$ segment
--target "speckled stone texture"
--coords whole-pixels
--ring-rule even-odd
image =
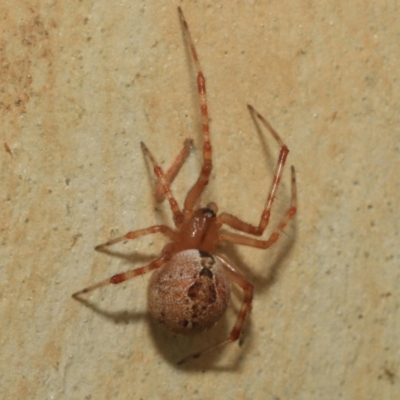
[[[398,209],[400,202],[400,76],[400,13],[396,1],[238,1],[234,2],[98,0],[64,2],[16,0],[0,4],[0,138],[0,239],[0,399],[28,399],[224,399],[279,400],[395,399],[400,391],[400,258]],[[222,211],[228,211],[256,224],[266,198],[279,149],[264,127],[257,128],[246,107],[248,102],[270,121],[290,148],[287,167],[295,164],[298,181],[298,214],[275,246],[267,251],[225,245],[220,252],[233,261],[255,286],[254,307],[243,336],[242,347],[235,344],[180,367],[174,364],[185,355],[224,339],[234,323],[241,301],[241,291],[234,287],[232,305],[217,326],[199,335],[184,337],[168,333],[149,319],[146,309],[147,276],[95,291],[78,303],[70,294],[119,272],[144,265],[156,256],[166,241],[158,234],[111,247],[109,253],[94,252],[94,246],[131,230],[172,221],[168,205],[154,202],[154,176],[139,147],[143,140],[163,167],[169,166],[187,137],[194,138],[194,149],[172,188],[180,203],[198,175],[201,159],[201,126],[194,72],[183,38],[176,7],[184,8],[207,81],[215,169],[203,204],[214,200]],[[266,237],[290,203],[290,173],[286,168]]]

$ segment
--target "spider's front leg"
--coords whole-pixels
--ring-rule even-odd
[[[178,7],[178,12],[183,28],[184,35],[192,56],[197,75],[197,85],[200,102],[200,107],[202,124],[203,140],[203,165],[199,176],[196,182],[187,194],[184,204],[184,213],[192,214],[195,205],[208,183],[212,168],[212,149],[210,139],[210,134],[208,110],[206,96],[206,81],[200,65],[199,58],[192,38],[190,33],[189,28],[182,11],[180,7]]]

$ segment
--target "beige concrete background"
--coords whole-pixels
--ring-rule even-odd
[[[400,80],[400,12],[397,1],[244,1],[226,2],[176,1],[14,1],[0,4],[0,46],[1,184],[0,310],[1,324],[0,399],[395,399],[400,392],[400,258],[398,209],[400,202]],[[298,174],[299,214],[278,243],[268,252],[225,245],[223,250],[256,286],[253,312],[245,330],[243,346],[234,345],[178,368],[174,362],[193,351],[222,339],[231,329],[240,300],[240,291],[234,291],[232,308],[215,328],[196,337],[182,338],[165,332],[150,321],[146,313],[146,286],[149,276],[93,292],[86,305],[70,299],[73,292],[114,274],[146,263],[159,252],[165,240],[157,235],[114,247],[111,255],[94,252],[94,246],[129,230],[172,221],[167,207],[153,201],[154,180],[138,145],[142,139],[166,168],[172,161],[187,136],[195,139],[195,148],[173,188],[180,202],[196,177],[200,167],[201,130],[194,76],[175,7],[182,6],[194,37],[207,80],[215,167],[204,201],[215,200],[219,206],[255,224],[264,204],[278,148],[264,129],[260,136],[245,107],[251,102],[279,131],[291,150],[288,164],[295,164]],[[274,211],[273,226],[289,204],[289,172],[287,167]]]

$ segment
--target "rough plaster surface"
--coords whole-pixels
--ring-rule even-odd
[[[400,391],[400,259],[398,207],[400,203],[400,86],[400,11],[396,2],[334,1],[244,1],[208,3],[197,1],[14,1],[0,4],[0,46],[1,184],[0,311],[0,399],[333,399],[394,399]],[[269,252],[225,245],[223,250],[255,285],[254,308],[240,347],[234,345],[178,368],[173,363],[192,351],[220,340],[229,332],[240,304],[240,290],[234,292],[232,308],[215,328],[196,337],[182,338],[165,332],[150,321],[146,313],[146,277],[91,293],[86,304],[71,300],[71,293],[120,271],[143,265],[159,252],[165,239],[155,236],[115,246],[111,255],[94,252],[93,246],[129,230],[172,221],[167,206],[153,201],[154,178],[138,146],[144,140],[163,166],[169,166],[187,136],[195,139],[195,148],[173,188],[180,202],[200,168],[201,133],[195,82],[175,7],[182,6],[194,37],[207,80],[215,165],[212,182],[203,197],[255,224],[265,200],[278,149],[264,129],[259,135],[245,107],[250,102],[271,122],[291,148],[288,163],[297,166],[299,205],[298,217]],[[275,224],[289,203],[289,174],[286,170],[271,224]]]

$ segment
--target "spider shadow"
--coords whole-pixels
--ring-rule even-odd
[[[291,252],[297,236],[297,228],[295,223],[292,224],[290,238],[286,240],[282,240],[282,236],[278,241],[280,246],[274,249],[274,253],[269,255],[269,260],[261,270],[257,269],[260,272],[255,272],[254,265],[249,265],[244,263],[241,256],[238,251],[238,245],[230,243],[226,243],[222,249],[221,247],[221,254],[223,254],[237,266],[240,271],[244,274],[255,287],[255,294],[260,290],[265,290],[271,286],[279,280],[279,277],[287,266],[284,262]],[[254,249],[254,251],[260,251],[260,249]]]
[[[184,356],[208,347],[223,340],[228,337],[233,325],[226,313],[215,326],[204,332],[189,336],[177,335],[166,331],[149,317],[148,312],[133,312],[125,311],[109,312],[88,301],[81,298],[76,298],[81,303],[95,312],[117,324],[122,323],[126,324],[143,320],[149,325],[152,339],[157,349],[167,362],[174,365]],[[294,239],[297,234],[296,224],[292,220],[291,225],[295,228],[291,240],[283,241],[281,237],[279,249],[273,253],[267,273],[255,274],[253,269],[243,263],[235,244],[226,243],[221,250],[242,272],[246,277],[250,277],[250,282],[255,282],[255,292],[267,289],[279,279],[279,275],[282,271],[282,263],[293,247]],[[245,340],[241,351],[238,350],[235,359],[224,366],[215,365],[216,361],[220,358],[224,348],[218,350],[214,352],[208,352],[197,360],[190,360],[177,368],[189,371],[202,371],[206,370],[227,371],[236,371],[240,369],[241,361],[246,355],[246,350],[250,347],[253,326],[249,317],[245,327]],[[156,257],[135,253],[127,254],[106,249],[102,249],[98,251],[124,260],[131,263],[151,262]],[[269,147],[258,122],[254,115],[250,113],[259,134],[265,153],[270,154]],[[233,296],[237,297],[241,296],[241,291],[234,287]],[[235,311],[237,315],[239,311],[237,306]],[[149,170],[148,163],[145,164]],[[231,346],[236,346],[234,342]]]
[[[251,324],[246,324],[246,340],[232,343],[218,349],[204,353],[199,358],[189,359],[181,365],[176,365],[182,358],[213,345],[221,342],[226,339],[229,335],[234,323],[230,317],[225,313],[219,321],[212,327],[202,332],[196,333],[192,335],[181,335],[168,332],[155,321],[149,317],[149,326],[154,344],[158,351],[169,364],[182,371],[195,373],[207,371],[213,371],[236,372],[241,369],[241,362],[248,350],[250,343],[248,332],[251,330]],[[234,349],[235,355],[226,362],[228,363],[218,364],[218,362],[223,356],[226,348],[235,347],[242,347]],[[232,296],[238,296],[239,290],[233,290]],[[235,307],[234,313],[239,314],[239,307]]]
[[[94,303],[78,296],[76,299],[87,308],[116,324],[146,323],[150,331],[150,336],[157,350],[168,363],[181,370],[188,372],[202,372],[206,370],[215,371],[236,372],[241,370],[242,361],[246,356],[251,346],[253,326],[251,317],[247,319],[241,342],[235,342],[215,351],[207,352],[198,359],[189,360],[178,367],[177,362],[184,357],[205,348],[222,341],[228,337],[234,323],[234,318],[228,318],[227,312],[215,326],[203,332],[188,336],[174,334],[167,331],[154,321],[147,312],[138,312],[126,310],[116,311],[108,311]],[[220,250],[225,255],[249,278],[250,282],[255,282],[255,293],[266,289],[277,281],[282,270],[282,263],[292,247],[293,241],[287,240],[270,262],[271,266],[266,273],[255,274],[253,269],[242,261],[236,246],[232,244],[227,244]],[[150,262],[154,259],[154,255],[149,255],[133,253],[129,254],[104,249],[100,252],[135,263]],[[242,347],[236,350],[234,357],[230,359],[228,364],[218,365],[218,360],[222,357],[226,347],[238,346]],[[236,317],[239,311],[240,304],[238,304],[242,297],[241,290],[234,285],[232,289],[232,297],[236,300],[230,305]]]
[[[181,366],[176,363],[184,357],[225,339],[229,335],[229,331],[232,327],[225,315],[222,318],[215,326],[206,331],[191,335],[181,335],[170,333],[163,328],[152,319],[148,312],[135,312],[126,310],[116,311],[112,312],[98,306],[94,302],[78,297],[75,299],[89,309],[104,318],[110,320],[116,324],[146,323],[150,329],[150,336],[157,350],[168,363],[177,368],[188,371],[202,371],[206,370],[225,371],[229,371],[233,372],[238,370],[241,360],[244,356],[240,353],[247,348],[249,342],[246,337],[245,345],[240,344],[241,348],[235,358],[234,362],[226,366],[215,366],[216,361],[220,358],[224,348],[207,353],[198,359],[189,360]],[[246,336],[250,327],[250,324],[246,326]],[[131,351],[135,352],[134,344]]]
[[[230,317],[229,322],[226,312],[216,325],[206,331],[190,335],[180,335],[168,332],[156,322],[151,317],[147,311],[136,312],[127,310],[111,311],[99,306],[94,302],[81,297],[74,297],[80,303],[102,317],[116,324],[146,323],[150,331],[150,336],[154,344],[158,351],[168,363],[182,370],[191,371],[202,371],[206,370],[225,371],[237,371],[240,366],[240,361],[244,357],[245,351],[250,342],[248,335],[251,325],[246,323],[246,340],[241,350],[237,349],[237,355],[229,365],[215,365],[226,347],[214,351],[207,352],[198,359],[189,360],[181,366],[177,366],[177,362],[186,356],[220,342],[226,339],[229,335],[234,323]],[[127,254],[106,249],[99,250],[99,252],[135,263],[150,262],[156,257],[153,256],[135,253]],[[233,286],[232,296],[241,297],[241,291],[237,288]],[[237,315],[239,311],[239,306],[234,307],[234,311]],[[237,342],[227,347],[237,346]],[[133,347],[131,351],[136,351]]]
[[[112,312],[98,306],[94,302],[84,299],[80,297],[73,298],[92,311],[109,320],[111,320],[116,324],[128,324],[142,320],[146,318],[147,313],[143,312],[130,312],[126,310],[118,311],[114,311]]]
[[[272,137],[271,133],[269,132],[268,128],[263,125],[264,129],[268,131],[267,135],[263,133],[264,131],[261,127],[261,125],[259,121],[253,113],[248,108],[248,111],[255,127],[260,141],[263,152],[264,153],[266,157],[265,158],[267,165],[268,169],[270,170],[274,168],[275,164],[274,160],[272,156],[271,146],[268,144],[271,140],[272,139],[275,141]],[[268,134],[269,136],[268,140],[267,138]]]
[[[240,270],[247,277],[252,277],[256,291],[262,289],[268,288],[278,280],[280,275],[283,271],[283,265],[284,260],[291,252],[297,237],[297,228],[296,217],[290,221],[289,225],[291,233],[288,238],[284,231],[275,245],[271,247],[272,251],[272,256],[267,268],[267,274],[263,272],[255,274],[253,269],[243,263],[241,258],[237,250],[238,245],[231,243],[224,244],[222,251]],[[276,163],[271,155],[272,153],[270,149],[269,140],[263,132],[265,130],[269,131],[267,127],[261,124],[255,114],[249,110],[250,115],[256,129],[263,151],[266,155],[266,162],[269,169],[274,168]],[[299,199],[297,196],[297,212]],[[288,199],[286,204],[290,204],[290,199]],[[266,184],[266,196],[268,187]],[[286,238],[288,240],[282,240]],[[253,249],[256,251],[259,249]]]
[[[147,314],[146,312],[132,312],[125,310],[112,312],[100,307],[94,302],[88,300],[80,296],[74,297],[74,299],[97,314],[98,314],[107,319],[112,321],[117,324],[127,324],[141,320],[145,319]],[[155,258],[154,255],[141,254],[136,252],[128,254],[107,249],[99,249],[98,252],[127,261],[128,264],[137,263],[142,263],[146,264],[150,262]]]
[[[151,254],[147,254],[135,252],[127,253],[122,252],[113,250],[109,250],[108,248],[101,248],[95,251],[109,256],[113,258],[118,258],[125,261],[130,264],[145,264],[149,263],[155,259],[157,255]],[[141,265],[137,266],[140,267]]]

